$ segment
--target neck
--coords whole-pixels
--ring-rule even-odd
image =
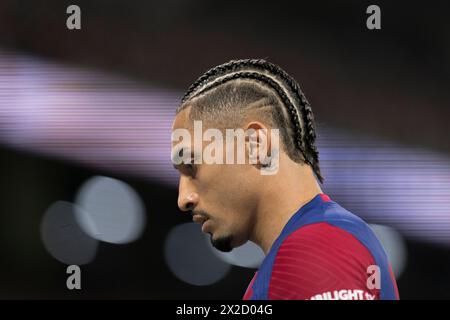
[[[263,192],[256,211],[256,217],[254,227],[251,233],[250,240],[254,242],[261,247],[265,255],[267,255],[274,242],[278,237],[284,227],[292,216],[304,205],[322,191],[315,178],[310,167],[306,165],[301,166],[297,164],[291,168],[287,168],[284,174],[280,172],[276,175],[262,177],[271,181],[266,181],[265,186],[271,186]]]

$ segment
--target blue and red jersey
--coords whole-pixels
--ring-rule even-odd
[[[345,209],[322,193],[316,196],[297,211],[290,219],[273,245],[250,283],[244,296],[244,300],[279,299],[363,300],[384,299],[399,299],[397,285],[386,254],[381,244],[369,226],[361,219]]]

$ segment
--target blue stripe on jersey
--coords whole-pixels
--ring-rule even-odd
[[[369,226],[360,218],[345,209],[335,202],[330,200],[326,202],[322,199],[321,194],[318,194],[294,214],[283,229],[281,233],[272,246],[268,254],[263,261],[258,271],[257,277],[253,284],[253,294],[250,300],[267,300],[272,269],[278,250],[283,242],[291,233],[304,226],[316,223],[325,222],[348,232],[361,242],[369,251],[380,269],[381,277],[381,282],[380,299],[392,300],[397,299],[395,286],[390,275],[388,258],[381,244]]]

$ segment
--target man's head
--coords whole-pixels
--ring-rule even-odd
[[[323,181],[320,171],[315,140],[314,118],[310,106],[295,80],[279,67],[260,59],[251,60],[234,60],[209,70],[190,87],[182,100],[173,125],[173,130],[186,129],[194,135],[194,121],[201,121],[204,130],[214,128],[225,133],[225,129],[266,130],[278,129],[281,141],[279,150],[275,150],[280,155],[281,163],[288,161],[300,165],[309,165],[319,181]],[[248,240],[256,222],[260,201],[271,188],[270,181],[275,178],[262,175],[260,171],[264,168],[263,158],[255,164],[247,161],[243,164],[197,164],[193,162],[175,165],[180,172],[178,205],[182,211],[191,211],[195,221],[203,223],[202,230],[211,234],[212,244],[220,250],[226,251],[243,244]],[[247,146],[245,156],[248,161],[254,148],[268,150],[274,151],[274,145],[269,132],[265,140],[260,134],[253,142],[248,137],[242,142]],[[180,150],[195,158],[202,157],[207,145],[203,140],[197,149],[192,141],[183,141],[186,148]]]

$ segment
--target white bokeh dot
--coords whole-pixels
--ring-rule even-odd
[[[76,196],[76,202],[77,206],[80,210],[76,210],[76,218],[81,228],[92,237],[105,242],[119,244],[129,243],[139,238],[144,229],[145,223],[145,214],[143,202],[138,195],[130,186],[123,182],[109,177],[96,176],[90,179],[82,185]]]
[[[207,242],[211,251],[218,257],[225,262],[236,266],[248,268],[252,268],[257,269],[265,258],[265,256],[261,248],[254,243],[255,242],[248,241],[243,245],[233,249],[231,252],[222,252],[213,247],[208,238]]]
[[[164,253],[167,265],[176,277],[184,282],[194,285],[203,286],[214,284],[224,278],[229,271],[231,266],[220,259],[211,251],[205,240],[205,236],[210,237],[201,232],[200,226],[194,223],[185,223],[176,226],[170,231],[166,239],[164,247]]]
[[[61,201],[57,201],[46,210],[41,223],[41,236],[44,246],[51,256],[63,263],[69,265],[73,264],[80,265],[86,264],[92,261],[95,257],[98,246],[98,241],[92,238],[84,232],[79,226],[75,218],[76,206],[72,203]]]
[[[407,251],[405,242],[403,238],[399,232],[392,228],[387,226],[375,224],[371,224],[370,226],[380,241],[385,250],[392,267],[394,273],[396,278],[398,279],[406,266],[407,260]]]

